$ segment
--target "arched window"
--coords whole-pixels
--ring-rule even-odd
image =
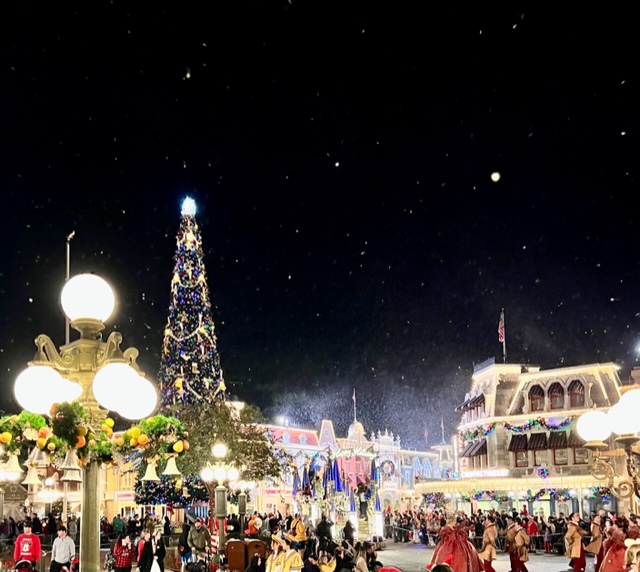
[[[564,390],[561,384],[556,382],[552,384],[549,390],[549,394],[550,408],[553,410],[564,409]]]
[[[544,392],[541,386],[535,385],[529,390],[530,412],[540,411],[544,411],[545,401],[545,397]]]
[[[569,397],[569,407],[573,408],[584,407],[585,405],[585,388],[582,382],[578,380],[573,380],[570,384],[568,389]]]

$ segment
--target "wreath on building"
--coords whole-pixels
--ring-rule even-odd
[[[394,463],[390,460],[386,460],[381,463],[380,469],[384,477],[388,479],[395,475],[395,467]]]

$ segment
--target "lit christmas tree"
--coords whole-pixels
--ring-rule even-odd
[[[182,215],[177,237],[174,272],[171,282],[171,298],[162,349],[161,365],[158,377],[161,389],[162,409],[166,410],[173,406],[188,406],[195,403],[210,402],[216,399],[224,399],[226,389],[221,368],[204,264],[201,234],[195,219],[196,207],[192,199],[186,197],[182,207]]]

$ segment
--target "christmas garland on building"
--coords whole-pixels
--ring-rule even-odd
[[[507,422],[504,423],[505,429],[516,433],[523,433],[530,430],[542,427],[553,431],[563,429],[567,427],[572,423],[573,417],[569,417],[558,424],[552,423],[543,418],[533,419],[522,425],[513,425]]]

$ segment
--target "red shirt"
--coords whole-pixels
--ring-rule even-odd
[[[125,546],[119,541],[114,547],[115,564],[114,567],[117,568],[131,568],[133,559],[134,558],[135,550],[133,546]]]
[[[16,538],[14,549],[14,559],[17,563],[18,560],[28,560],[32,562],[38,562],[41,556],[41,545],[39,537],[32,533],[28,534],[22,533]]]
[[[533,536],[537,534],[538,532],[538,526],[536,522],[532,520],[531,519],[528,523],[527,528],[527,532],[529,536]]]

